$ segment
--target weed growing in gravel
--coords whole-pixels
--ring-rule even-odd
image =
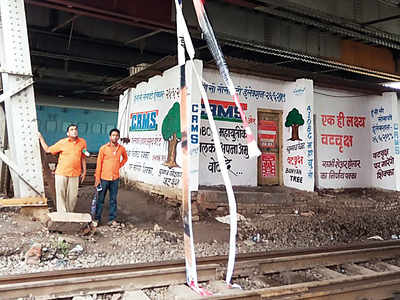
[[[63,257],[67,256],[68,253],[70,249],[70,246],[65,240],[59,239],[56,246],[57,252],[58,252],[65,256]]]

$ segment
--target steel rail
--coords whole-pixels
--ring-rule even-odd
[[[372,275],[364,275],[350,276],[347,278],[334,279],[330,280],[309,282],[273,288],[264,289],[256,291],[261,295],[261,299],[309,299],[338,299],[342,300],[367,299],[390,299],[396,289],[400,288],[400,272],[396,271],[391,271]]]
[[[102,272],[98,273],[92,270],[91,272],[79,272],[82,270],[70,270],[64,274],[60,274],[50,277],[52,272],[48,272],[43,278],[37,272],[35,277],[24,276],[19,280],[7,280],[0,284],[0,299],[14,299],[26,297],[31,297],[46,296],[50,299],[54,299],[80,293],[84,291],[90,292],[91,291],[100,292],[121,291],[134,288],[137,289],[183,284],[186,280],[185,269],[184,265],[177,267],[168,267],[161,265],[162,266],[146,268],[140,267],[136,269],[132,267],[128,269],[117,271],[117,267],[113,272],[107,273]],[[198,267],[198,279],[202,281],[216,280],[216,271],[217,265],[213,264],[211,265],[203,265]]]
[[[35,273],[31,273],[14,275],[0,276],[0,285],[15,282],[20,282],[28,280],[36,281],[35,280],[58,278],[68,278],[75,274],[83,275],[86,274],[108,274],[117,273],[134,270],[138,271],[149,270],[157,270],[161,267],[170,268],[180,267],[184,265],[184,260],[173,260],[160,262],[129,264],[112,266],[96,267],[81,269],[73,269],[58,271],[51,271]],[[360,243],[335,247],[306,248],[268,251],[243,254],[238,254],[235,261],[238,263],[253,261],[263,259],[269,259],[283,257],[293,257],[301,255],[327,253],[342,251],[353,250],[390,247],[391,246],[400,246],[400,241],[386,241],[382,242],[378,242]],[[197,258],[197,264],[202,265],[217,264],[220,266],[224,266],[228,258],[227,256],[212,256]]]
[[[364,276],[350,276],[344,279],[339,279],[302,283],[277,287],[242,292],[228,295],[208,297],[207,300],[286,300],[330,300],[334,299],[347,300],[363,299],[376,300],[393,299],[393,295],[400,287],[400,272],[386,272],[380,274]]]
[[[184,261],[175,261],[96,268],[56,271],[6,276],[0,276],[0,299],[9,299],[30,296],[47,296],[52,297],[70,295],[75,292],[86,291],[120,291],[133,287],[137,289],[182,284],[186,282]],[[237,257],[234,276],[245,276],[255,270],[259,274],[266,274],[284,271],[305,269],[320,266],[329,266],[347,263],[362,262],[378,258],[382,259],[400,256],[400,241],[390,241],[386,242],[377,242],[332,248],[308,249],[277,251],[241,255]],[[220,279],[225,271],[227,256],[217,256],[197,259],[199,281],[206,281]]]

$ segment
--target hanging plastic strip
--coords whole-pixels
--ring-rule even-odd
[[[228,197],[230,216],[230,236],[229,251],[228,264],[226,278],[226,282],[229,286],[232,277],[234,266],[236,250],[237,217],[236,208],[236,202],[232,187],[221,146],[219,136],[211,110],[206,92],[203,86],[203,82],[195,67],[193,59],[194,59],[194,48],[183,15],[181,8],[179,6],[177,13],[177,23],[181,25],[184,30],[183,34],[185,43],[185,46],[191,62],[193,66],[193,70],[196,76],[205,107],[216,148],[217,157],[225,185]]]
[[[186,279],[188,286],[200,295],[205,296],[211,295],[211,293],[199,286],[197,279],[197,272],[194,245],[192,224],[191,203],[190,178],[189,174],[191,170],[189,144],[187,140],[188,122],[188,116],[190,116],[191,98],[191,94],[187,92],[185,68],[186,64],[184,39],[184,30],[185,24],[182,23],[183,17],[181,13],[182,0],[175,0],[175,4],[177,9],[177,38],[178,64],[180,67],[180,110],[181,126],[182,138],[181,142],[182,148],[182,169],[183,173],[182,178],[182,211],[184,230],[184,249],[186,273]]]

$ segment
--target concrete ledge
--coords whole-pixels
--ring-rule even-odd
[[[124,183],[128,188],[136,188],[150,194],[155,194],[160,195],[166,197],[169,201],[174,202],[180,202],[182,198],[181,190],[177,188],[172,188],[156,185],[148,184],[146,183],[129,180],[125,180]]]
[[[284,187],[275,187],[270,189],[269,187],[243,187],[244,191],[234,191],[235,197],[237,204],[237,211],[241,214],[246,215],[270,213],[293,213],[293,209],[300,209],[307,205],[315,199],[315,193],[295,190]],[[209,211],[214,211],[218,215],[224,215],[229,213],[229,205],[226,192],[222,187],[201,188],[197,193],[196,202],[200,214]],[[254,189],[256,191],[251,191],[250,189]]]
[[[283,186],[235,186],[234,191],[237,204],[237,212],[245,216],[257,214],[289,214],[308,206],[316,199],[317,193],[303,191]],[[229,214],[229,205],[226,191],[224,186],[200,186],[198,191],[192,193],[192,210],[193,220],[199,220],[201,215],[209,215],[209,214],[221,216]],[[180,207],[182,197],[181,190],[177,188],[171,188],[162,186],[143,183],[125,179],[124,185],[128,188],[135,188],[155,196],[156,200],[174,207]]]

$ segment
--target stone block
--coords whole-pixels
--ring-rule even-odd
[[[75,233],[79,232],[81,228],[85,226],[92,221],[91,215],[87,213],[77,213],[57,212],[53,212],[47,214],[49,218],[47,225],[49,231],[57,231],[65,233]]]
[[[40,263],[41,253],[42,249],[41,244],[37,243],[34,243],[31,247],[25,254],[25,263],[29,265],[36,265]]]

